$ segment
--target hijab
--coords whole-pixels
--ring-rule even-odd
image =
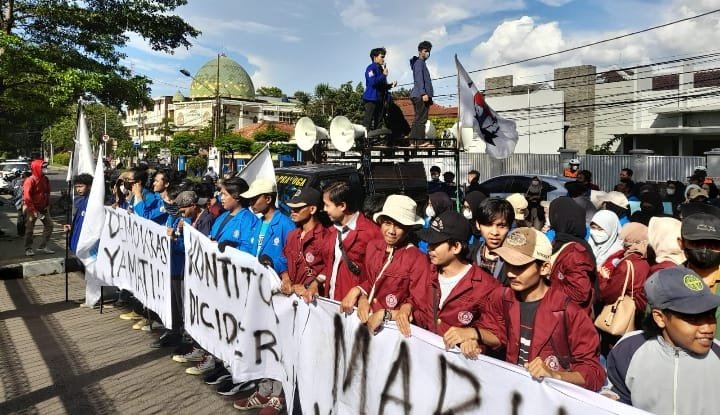
[[[582,244],[592,256],[593,250],[585,239],[586,231],[585,212],[571,197],[558,197],[551,202],[549,208],[549,214],[550,226],[556,233],[553,242],[553,253],[557,252],[564,244],[571,242],[576,242]]]
[[[436,217],[447,211],[451,209],[452,204],[449,197],[447,193],[443,192],[434,192],[429,195],[429,199],[432,205]]]
[[[603,241],[596,241],[593,235],[588,238],[588,242],[596,258],[596,262],[598,266],[602,266],[608,258],[620,251],[624,250],[623,244],[620,235],[620,230],[621,226],[618,218],[616,214],[608,210],[602,210],[595,213],[591,222],[601,227],[608,237]]]
[[[625,254],[626,256],[633,253],[637,253],[644,258],[647,256],[648,234],[648,227],[643,224],[635,222],[631,222],[622,227],[620,234],[625,250]]]
[[[655,253],[655,262],[658,263],[669,261],[679,265],[685,262],[686,258],[678,243],[678,239],[681,235],[681,222],[675,218],[667,217],[654,217],[650,219],[648,230],[648,243]]]

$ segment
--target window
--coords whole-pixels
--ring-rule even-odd
[[[663,75],[652,77],[652,91],[667,90],[673,90],[679,88],[679,74],[671,74],[667,75]]]
[[[263,110],[263,115],[266,116],[275,116],[275,112],[273,111],[267,110]]]
[[[292,124],[297,120],[297,116],[294,113],[290,112],[280,112],[279,115],[279,120],[281,123],[285,123]]]
[[[694,73],[693,80],[693,85],[695,88],[710,87],[715,87],[720,86],[720,70],[710,70],[706,71],[702,71]]]

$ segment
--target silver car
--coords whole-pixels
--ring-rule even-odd
[[[516,193],[524,194],[528,190],[532,178],[536,176],[542,181],[543,193],[548,195],[546,200],[550,201],[558,197],[567,196],[567,191],[564,186],[564,184],[575,179],[565,177],[544,175],[535,175],[530,174],[526,175],[503,175],[497,176],[480,183],[480,190],[490,197],[500,197],[504,198],[511,194]]]

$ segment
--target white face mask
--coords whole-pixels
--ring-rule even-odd
[[[124,194],[127,193],[127,190],[124,185],[121,184],[119,187],[119,189],[120,193]]]
[[[44,168],[42,169],[41,170],[43,175],[47,175],[48,173],[48,169]]]
[[[472,218],[472,213],[470,209],[463,209],[463,215],[466,219],[471,220]]]
[[[674,195],[675,193],[675,189],[671,189],[670,188],[666,189],[666,194],[670,196]]]
[[[608,233],[603,230],[597,229],[591,229],[590,232],[591,237],[596,244],[601,244],[605,242],[609,239],[609,237]]]
[[[431,218],[435,217],[435,212],[432,206],[427,206],[425,212],[427,217]]]

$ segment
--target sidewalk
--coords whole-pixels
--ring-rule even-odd
[[[40,254],[30,257],[25,257],[24,240],[23,236],[19,236],[16,229],[17,219],[17,212],[11,201],[11,195],[0,195],[0,200],[4,203],[0,208],[0,227],[5,233],[0,239],[0,279],[19,278],[32,276],[45,275],[64,272],[65,248],[65,235],[62,226],[66,221],[66,216],[56,208],[50,207],[54,224],[53,232],[48,247],[56,252],[52,254]],[[37,221],[34,231],[36,249],[43,229],[42,223]],[[60,196],[60,190],[56,189],[51,195],[51,202],[55,202]],[[69,271],[75,271],[79,269],[75,260],[69,262]],[[59,171],[54,168],[53,176],[59,175]]]
[[[170,357],[170,349],[149,349],[149,345],[158,335],[131,329],[132,323],[118,318],[120,311],[107,308],[104,313],[79,307],[72,301],[64,303],[64,275],[48,275],[21,279],[0,281],[0,414],[237,414],[230,399],[218,395],[213,387],[203,384],[202,379],[184,373],[185,365],[173,362]],[[84,283],[79,272],[70,275],[70,299],[78,299],[84,295]]]

